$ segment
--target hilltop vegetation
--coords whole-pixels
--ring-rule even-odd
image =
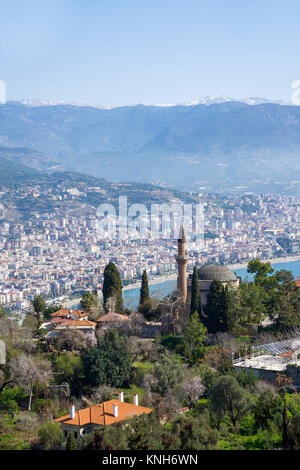
[[[95,339],[73,331],[60,333],[50,345],[45,339],[45,330],[40,328],[43,318],[49,318],[49,313],[42,298],[36,297],[33,302],[33,311],[27,317],[22,326],[13,325],[2,310],[0,316],[0,339],[5,340],[7,348],[7,364],[1,368],[0,385],[0,449],[42,449],[74,448],[74,441],[65,442],[59,425],[51,419],[67,414],[71,402],[79,409],[117,397],[120,389],[124,391],[124,400],[132,403],[133,393],[139,393],[139,404],[154,409],[150,415],[135,418],[128,424],[119,423],[108,428],[102,426],[75,443],[77,449],[184,450],[241,450],[300,449],[299,421],[300,417],[300,395],[296,391],[290,378],[279,372],[274,385],[260,380],[253,374],[235,370],[232,366],[232,351],[236,357],[241,356],[256,343],[277,340],[290,330],[289,319],[300,319],[299,293],[295,290],[289,273],[273,273],[269,264],[254,260],[247,269],[255,275],[253,283],[244,284],[228,304],[228,293],[217,288],[211,289],[207,310],[216,320],[205,323],[197,310],[188,316],[187,321],[183,322],[183,310],[174,332],[173,304],[175,299],[168,298],[157,307],[145,292],[146,276],[141,291],[141,308],[146,302],[154,305],[147,310],[147,316],[157,315],[166,329],[162,336],[146,340],[138,336],[139,328],[135,317],[131,317],[131,327],[98,331]],[[103,315],[103,307],[93,294],[81,298],[89,316]],[[261,327],[261,309],[275,320],[271,327]],[[249,336],[243,330],[250,322],[259,326],[256,334]],[[294,296],[293,309],[285,309],[292,292]],[[106,276],[110,283],[118,285],[116,279]],[[199,301],[194,295],[194,305],[200,310]],[[112,298],[103,306],[107,310],[112,304]],[[247,301],[248,310],[240,308]]]

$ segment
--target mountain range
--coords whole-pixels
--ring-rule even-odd
[[[113,181],[147,182],[198,192],[232,191],[241,192],[298,192],[300,147],[300,107],[296,106],[270,102],[261,98],[247,98],[238,102],[226,97],[205,97],[190,103],[175,105],[144,105],[124,106],[107,109],[94,106],[31,102],[22,103],[12,102],[0,106],[0,157],[33,168],[38,171],[55,171],[62,170],[77,171]]]

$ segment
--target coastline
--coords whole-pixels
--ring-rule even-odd
[[[269,262],[272,264],[284,263],[288,263],[293,262],[300,261],[300,255],[294,255],[296,256],[289,257],[273,258],[260,260],[264,262]],[[228,264],[225,265],[231,269],[243,269],[247,268],[248,264],[248,262],[246,262],[242,263]]]
[[[164,282],[176,280],[177,278],[177,273],[172,273],[172,274],[160,276],[156,278],[151,279],[150,278],[148,282],[149,286],[159,284]],[[300,255],[297,255],[289,257],[283,258],[284,257],[278,258],[274,258],[263,260],[261,261],[265,262],[270,262],[271,264],[286,263],[300,261]],[[243,263],[226,264],[227,267],[232,270],[246,269],[248,265],[248,261]],[[123,292],[126,291],[141,288],[141,279],[132,284],[123,287]],[[69,308],[80,302],[80,297],[72,300],[67,301],[62,304],[64,308]]]
[[[162,276],[157,277],[159,278],[149,279],[148,281],[148,285],[153,285],[168,281],[175,280],[177,279],[177,273],[173,273],[173,274]],[[123,291],[141,287],[141,279],[133,284],[128,285],[123,287]]]
[[[148,284],[149,286],[159,284],[163,282],[175,280],[177,279],[177,273],[173,273],[173,274],[162,276],[157,277],[159,278],[149,279]],[[81,299],[80,297],[74,299],[63,302],[62,305],[65,308],[70,308],[75,305],[79,304]],[[141,287],[141,280],[138,281],[132,284],[125,286],[123,286],[123,292],[125,291],[142,288]]]

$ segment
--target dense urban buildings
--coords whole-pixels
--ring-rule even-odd
[[[145,268],[150,280],[163,275],[176,274],[177,238],[152,240],[151,238],[129,240],[102,240],[97,231],[98,218],[92,213],[73,215],[68,210],[64,215],[58,206],[50,211],[40,211],[34,206],[30,215],[24,219],[10,216],[3,219],[0,225],[0,266],[0,304],[20,313],[28,309],[29,302],[36,294],[40,294],[49,300],[80,296],[81,292],[85,290],[98,289],[101,295],[104,267],[112,260],[117,266],[124,285],[132,283],[141,278]],[[187,262],[187,271],[191,272],[193,264],[199,266],[212,263],[225,264],[243,263],[256,257],[267,259],[296,254],[290,250],[291,243],[285,245],[281,240],[294,240],[293,247],[299,238],[300,198],[280,195],[240,196],[199,195],[199,199],[205,203],[204,245],[199,243],[198,234],[189,233],[186,244],[189,255]],[[60,188],[53,198],[63,199],[71,194],[72,202],[76,201],[78,190]],[[25,193],[37,198],[43,196],[43,189],[38,187],[28,187]],[[14,197],[24,197],[24,189],[15,189]],[[1,195],[4,203],[7,192],[3,187]],[[51,190],[45,191],[49,197]]]

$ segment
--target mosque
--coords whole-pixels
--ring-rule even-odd
[[[234,289],[238,287],[240,280],[230,269],[225,266],[214,264],[203,266],[198,269],[198,280],[202,306],[207,303],[207,296],[211,282],[214,280],[219,280],[222,284]],[[191,297],[191,286],[192,282],[191,278],[187,278],[186,269],[188,261],[188,257],[186,249],[186,239],[183,226],[181,226],[178,238],[178,253],[176,257],[176,261],[178,266],[177,289],[181,298],[185,302],[190,303]]]

